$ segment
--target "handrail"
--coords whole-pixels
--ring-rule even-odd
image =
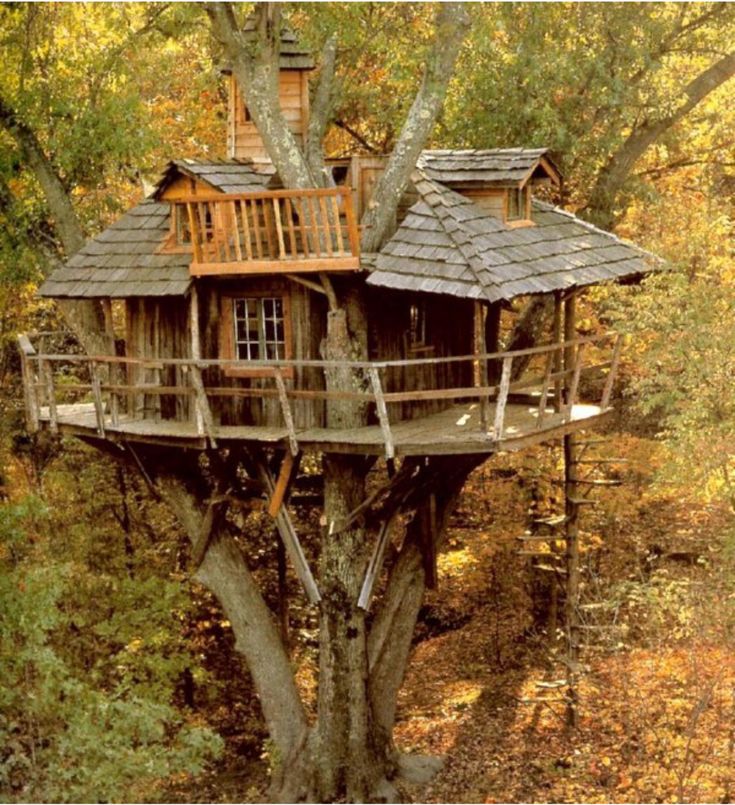
[[[208,367],[268,369],[285,368],[346,368],[350,369],[395,368],[474,361],[498,360],[509,356],[514,358],[537,355],[583,344],[592,344],[615,339],[619,335],[613,331],[595,336],[586,336],[564,341],[515,350],[490,353],[477,353],[454,356],[428,358],[355,361],[341,361],[314,359],[292,359],[239,361],[232,359],[144,358],[137,358],[122,356],[98,356],[53,354],[43,355],[44,359],[54,361],[82,362],[93,359],[108,362],[147,366],[164,363],[171,366],[186,366],[194,364],[203,369]]]
[[[106,428],[117,426],[118,402],[123,395],[137,395],[138,401],[149,395],[188,396],[197,422],[197,433],[216,447],[216,428],[209,401],[215,397],[252,397],[275,398],[279,401],[292,454],[298,451],[298,437],[289,400],[340,401],[374,405],[388,458],[394,458],[396,446],[388,406],[404,402],[478,399],[486,405],[492,396],[497,396],[492,426],[485,415],[481,417],[481,430],[486,438],[499,442],[506,436],[505,415],[510,394],[529,389],[540,391],[536,427],[540,429],[546,416],[550,384],[563,380],[567,390],[564,404],[555,408],[566,421],[572,417],[583,370],[609,369],[600,400],[600,408],[607,411],[620,356],[622,336],[615,333],[605,333],[511,351],[435,358],[375,361],[289,360],[251,362],[217,359],[171,358],[137,358],[118,356],[38,354],[27,336],[19,336],[26,408],[29,427],[38,429],[41,410],[40,394],[47,404],[51,429],[57,430],[60,414],[56,397],[60,390],[91,393],[98,435],[104,437]],[[386,391],[380,376],[386,369],[463,362],[483,366],[490,360],[502,360],[500,383],[491,385],[483,378],[473,386]],[[365,390],[300,389],[287,387],[282,370],[289,367],[342,368],[362,374]],[[260,377],[274,381],[274,388],[205,385],[201,371],[211,368],[228,368],[233,366],[271,369],[272,373]],[[112,366],[128,365],[157,370],[172,367],[181,368],[185,379],[182,384],[166,385],[160,382],[112,382],[112,373],[103,381],[98,368],[106,364]],[[512,379],[514,359],[547,354],[543,377]],[[88,366],[90,382],[54,382],[52,365],[59,362]],[[614,340],[611,359],[583,366],[586,346]],[[552,371],[553,355],[570,356],[562,368]],[[108,423],[104,399],[109,399],[111,419]]]

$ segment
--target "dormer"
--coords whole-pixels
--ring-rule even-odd
[[[292,31],[285,29],[281,32],[279,62],[279,96],[281,109],[291,130],[300,144],[308,128],[309,112],[309,96],[308,79],[309,73],[314,67],[314,63],[308,51],[300,45]],[[260,162],[269,162],[267,151],[249,112],[238,83],[229,66],[221,69],[228,77],[227,149],[230,158]],[[245,32],[249,30],[247,22]]]
[[[561,185],[561,174],[549,156],[548,149],[511,148],[507,149],[423,151],[418,165],[430,179],[440,182],[467,197],[494,217],[502,221],[510,228],[534,226],[531,216],[531,202],[532,188],[537,185]]]

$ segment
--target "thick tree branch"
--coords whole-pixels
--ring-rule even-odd
[[[280,10],[277,3],[256,3],[253,18],[255,25],[255,36],[248,36],[240,31],[232,3],[206,3],[205,8],[210,20],[212,32],[223,48],[263,142],[284,186],[288,188],[313,187],[317,185],[301,150],[285,119],[280,106],[278,86],[279,74]]]
[[[663,134],[682,119],[707,96],[735,75],[735,53],[730,53],[722,58],[686,85],[681,92],[683,100],[677,108],[667,116],[654,120],[646,119],[636,126],[617,151],[612,154],[600,173],[585,210],[587,217],[604,228],[610,228],[614,222],[614,206],[617,196],[631,173],[635,164],[650,146]]]
[[[285,763],[299,749],[306,737],[306,718],[276,621],[265,603],[236,543],[224,529],[212,538],[196,575],[197,579],[211,590],[221,604],[231,624],[236,641],[236,648],[245,658],[260,700],[269,733]],[[156,489],[175,515],[194,546],[201,543],[206,523],[206,508],[184,484],[180,478],[164,475],[156,478]]]
[[[380,248],[393,222],[399,202],[408,185],[411,173],[439,115],[461,46],[470,26],[470,17],[463,3],[448,2],[440,4],[436,18],[435,40],[428,55],[421,84],[385,170],[377,184],[373,197],[362,219],[363,231],[361,248],[365,252],[375,252]]]
[[[323,141],[333,108],[334,102],[334,82],[337,47],[337,35],[332,35],[325,44],[323,51],[319,78],[311,106],[305,146],[306,160],[313,176],[323,178],[324,168]]]

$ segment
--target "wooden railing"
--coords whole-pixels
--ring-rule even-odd
[[[193,253],[190,271],[193,276],[288,271],[356,270],[359,266],[359,238],[350,189],[345,187],[318,189],[266,191],[244,194],[217,194],[193,196],[179,201],[186,206]]]
[[[60,425],[59,393],[93,404],[97,434],[104,437],[106,429],[135,418],[137,407],[129,405],[125,413],[125,401],[140,395],[181,395],[191,400],[189,416],[196,433],[216,445],[217,431],[209,400],[214,397],[277,398],[291,450],[295,455],[299,448],[291,403],[295,400],[339,401],[373,405],[388,459],[395,456],[395,444],[388,406],[392,403],[433,400],[456,401],[477,400],[480,406],[480,429],[487,439],[500,442],[506,437],[505,417],[510,396],[525,392],[528,403],[536,408],[536,430],[542,430],[552,411],[568,421],[579,398],[580,382],[584,374],[607,372],[597,401],[587,401],[605,411],[609,406],[623,342],[618,334],[599,335],[509,352],[440,358],[382,361],[347,362],[316,360],[246,361],[175,359],[146,359],[102,356],[37,354],[26,335],[19,338],[28,429],[37,431],[43,419],[55,433]],[[388,369],[470,362],[480,380],[472,386],[385,392],[382,376]],[[349,368],[359,380],[363,390],[346,391],[289,388],[285,376],[290,367],[322,369],[326,373]],[[274,387],[213,386],[204,384],[203,373],[208,368],[243,368],[267,369]],[[174,366],[186,383],[169,385],[153,382],[125,382],[120,368],[127,366],[158,372]],[[498,384],[488,384],[477,369],[497,363],[500,367]],[[531,370],[513,380],[513,367],[516,360],[530,361]],[[610,357],[592,363],[584,360],[593,347],[599,351],[604,346]],[[64,375],[63,384],[58,381],[59,367],[76,369]]]

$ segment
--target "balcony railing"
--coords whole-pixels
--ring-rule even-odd
[[[187,211],[193,254],[190,272],[193,276],[255,273],[354,270],[359,268],[359,236],[349,187],[318,189],[266,191],[244,194],[218,194],[194,196],[183,199]]]
[[[295,427],[292,405],[295,400],[340,401],[372,406],[381,431],[380,441],[387,457],[392,458],[400,444],[393,434],[402,424],[389,416],[390,404],[439,399],[449,404],[473,402],[479,406],[476,436],[495,443],[514,438],[505,422],[511,396],[523,392],[526,397],[527,435],[557,428],[572,420],[574,406],[578,404],[583,380],[602,382],[594,394],[586,393],[586,405],[596,405],[601,413],[608,410],[621,351],[621,336],[611,333],[508,352],[440,358],[381,361],[347,362],[318,360],[238,361],[155,358],[95,357],[83,355],[39,354],[25,335],[20,337],[21,359],[26,412],[29,430],[37,430],[43,422],[54,433],[80,403],[86,410],[91,405],[92,419],[85,419],[101,438],[122,424],[146,418],[140,401],[143,396],[166,395],[189,400],[186,417],[181,423],[182,435],[195,434],[215,446],[218,438],[227,434],[214,421],[210,402],[219,397],[275,399],[279,405],[290,448],[294,455],[299,449],[300,434]],[[456,363],[471,364],[476,379],[473,386],[385,391],[385,373],[393,369],[411,370],[422,366]],[[339,391],[293,388],[284,377],[292,366],[324,370],[325,377],[336,369],[348,369],[362,379],[361,390]],[[273,387],[224,386],[207,385],[203,380],[206,369],[242,367],[268,369],[267,377],[272,379]],[[488,365],[499,368],[499,383],[489,384],[485,378]],[[521,360],[524,370],[521,377],[514,379],[513,362]],[[160,382],[166,369],[174,370],[176,382]],[[173,422],[161,423],[162,432],[170,432]],[[325,441],[330,441],[323,428],[319,430]],[[567,356],[566,367],[562,368],[562,356]]]

